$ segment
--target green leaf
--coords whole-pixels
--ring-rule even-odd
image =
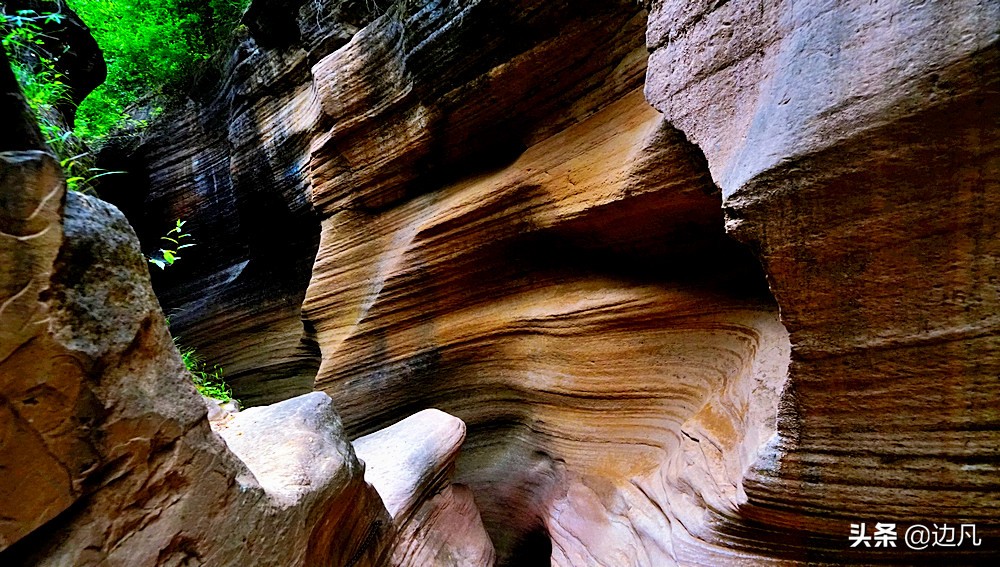
[[[104,171],[104,172],[90,177],[90,180],[92,180],[103,177],[108,175],[123,174],[126,172],[122,171]],[[90,170],[94,172],[94,167]]]

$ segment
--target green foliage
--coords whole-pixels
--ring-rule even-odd
[[[159,94],[179,94],[191,85],[196,75],[207,67],[207,62],[230,38],[250,0],[69,0],[68,4],[90,28],[104,55],[108,69],[108,78],[78,106],[75,125],[62,125],[57,108],[70,104],[69,87],[55,66],[60,54],[46,53],[43,29],[45,24],[62,22],[64,15],[59,13],[41,14],[28,10],[7,14],[3,5],[3,43],[27,99],[37,116],[47,142],[58,156],[70,159],[78,169],[67,173],[70,189],[86,189],[90,181],[111,172],[95,171],[86,148],[100,143],[113,130],[120,127],[143,127],[146,121],[132,119],[128,114],[129,106]],[[146,110],[151,116],[162,110],[155,106]]]
[[[180,337],[174,337],[173,341],[180,354],[185,368],[191,376],[197,390],[203,395],[226,403],[233,400],[231,390],[224,380],[222,369],[216,365],[210,368],[194,348],[186,347],[179,342]],[[168,316],[165,320],[166,325],[170,327],[170,320]]]
[[[4,30],[2,44],[12,62],[13,71],[21,86],[28,103],[38,116],[52,118],[57,115],[56,107],[69,101],[69,88],[63,81],[64,77],[56,70],[55,60],[43,47],[45,37],[42,32],[41,23],[61,22],[62,14],[39,14],[31,10],[22,10],[12,14],[3,13],[3,24]],[[41,125],[46,138],[61,134],[61,130],[55,120],[46,120]]]
[[[102,49],[108,66],[108,79],[80,104],[75,128],[83,138],[90,140],[100,139],[125,121],[127,107],[152,93],[181,91],[214,53],[224,46],[250,0],[69,0],[69,5],[90,28],[93,35]]]
[[[93,157],[82,140],[65,124],[59,111],[59,107],[71,104],[69,89],[64,77],[56,68],[58,54],[54,55],[46,50],[42,24],[59,23],[64,18],[60,13],[40,14],[30,10],[22,10],[12,14],[3,13],[3,27],[2,44],[9,57],[14,74],[21,86],[27,102],[34,113],[46,143],[58,157],[66,175],[67,188],[76,191],[87,192],[92,189],[92,182],[101,177],[119,172],[103,170],[93,166]]]
[[[90,192],[96,179],[109,175],[125,173],[121,171],[108,170],[94,166],[92,154],[88,151],[59,160],[66,175],[66,185],[69,190],[84,192]],[[76,146],[78,142],[73,144],[66,143],[65,148]],[[72,132],[63,132],[63,136],[72,136]]]
[[[232,392],[229,386],[225,383],[222,369],[218,366],[209,367],[193,348],[184,347],[177,343],[175,338],[175,344],[178,348],[185,367],[191,375],[194,385],[200,394],[220,401],[224,403],[232,400]]]
[[[165,269],[167,265],[172,265],[181,258],[178,253],[182,249],[195,246],[195,244],[186,240],[191,238],[191,234],[183,232],[183,227],[187,222],[177,218],[175,226],[162,237],[161,240],[167,248],[160,248],[158,257],[149,257],[148,261],[161,269]]]

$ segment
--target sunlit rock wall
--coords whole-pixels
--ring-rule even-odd
[[[977,523],[982,538],[997,537],[997,395],[997,8],[991,3],[823,2],[493,2],[254,2],[245,19],[248,28],[218,88],[170,115],[117,156],[143,194],[124,208],[150,243],[179,215],[206,246],[156,283],[182,337],[227,369],[239,394],[254,404],[315,387],[330,394],[350,436],[368,435],[423,408],[438,407],[464,420],[468,431],[448,486],[468,487],[500,564],[616,565],[735,564],[933,560],[949,550],[850,551],[847,536],[853,522]],[[993,551],[969,546],[958,551],[971,561]],[[442,508],[466,501],[442,495]]]
[[[740,482],[760,446],[771,436],[788,360],[787,338],[756,260],[724,234],[721,199],[701,152],[647,104],[640,92],[645,68],[641,12],[631,2],[589,13],[587,4],[549,18],[562,32],[496,64],[488,52],[452,51],[463,31],[456,20],[423,41],[426,13],[388,13],[314,67],[324,129],[312,145],[313,201],[323,217],[320,247],[303,310],[324,354],[315,385],[333,395],[350,430],[364,434],[415,410],[432,405],[464,419],[469,434],[457,464],[456,481],[470,487],[501,564],[660,565],[673,561],[674,532],[702,529],[710,519],[707,509],[734,510],[746,500]],[[451,84],[463,76],[441,61],[480,71],[468,87]],[[491,10],[479,4],[461,23],[473,29]],[[565,65],[585,50],[587,74]],[[524,16],[513,10],[494,25],[516,26]],[[417,61],[443,71],[429,78]],[[520,47],[512,40],[498,42],[498,50]],[[483,165],[463,174],[473,156]]]
[[[735,552],[765,552],[784,557],[842,560],[851,556],[844,543],[851,522],[893,522],[899,526],[899,548],[873,555],[869,549],[852,550],[858,562],[886,556],[897,562],[931,561],[934,553],[953,558],[994,553],[987,541],[996,535],[1000,491],[998,487],[998,384],[1000,228],[998,62],[1000,7],[991,2],[812,2],[654,3],[646,36],[651,49],[646,98],[704,151],[713,178],[724,191],[728,231],[758,251],[792,342],[790,381],[782,409],[778,438],[745,484],[750,501],[717,537],[720,545]],[[903,543],[904,529],[913,524],[977,524],[984,547],[911,549]],[[715,564],[695,549],[683,555],[687,563]]]

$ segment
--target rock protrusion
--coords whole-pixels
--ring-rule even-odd
[[[391,515],[398,531],[391,557],[391,565],[418,567],[428,565],[462,567],[491,567],[495,561],[495,552],[491,541],[483,526],[472,492],[466,487],[452,483],[455,461],[465,437],[465,424],[459,419],[438,410],[424,410],[388,427],[354,441],[355,450],[366,466],[365,479],[378,491]]]
[[[210,429],[205,407],[182,363],[150,284],[147,262],[125,217],[112,205],[87,195],[66,192],[58,164],[50,154],[35,150],[0,153],[0,471],[0,563],[7,565],[336,565],[379,565],[392,536],[391,518],[368,483],[325,393],[316,393],[235,417],[228,425],[248,445],[232,440],[245,463]],[[255,416],[267,415],[266,426],[256,426]],[[293,432],[299,446],[288,444]]]

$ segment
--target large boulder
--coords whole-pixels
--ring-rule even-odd
[[[428,565],[463,567],[491,567],[495,560],[494,547],[484,527],[472,493],[468,488],[451,482],[456,459],[465,437],[465,424],[459,419],[435,409],[428,409],[417,413],[397,423],[354,441],[355,452],[366,465],[365,479],[378,491],[392,517],[398,533],[390,560],[392,565],[418,567]]]

